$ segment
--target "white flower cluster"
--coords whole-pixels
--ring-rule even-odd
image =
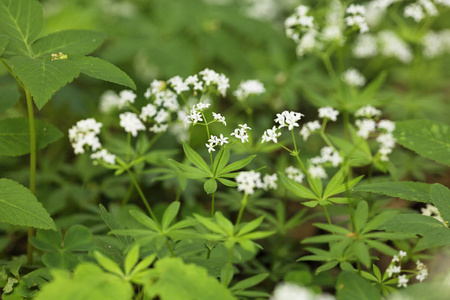
[[[404,8],[404,16],[408,18],[408,17],[413,18],[415,22],[419,22],[423,20],[426,16],[436,16],[439,14],[437,9],[433,2],[429,0],[418,0],[417,2],[409,4]]]
[[[312,132],[317,131],[321,129],[321,126],[318,120],[314,121],[305,123],[300,131],[300,133],[302,136],[304,141],[306,141]]]
[[[228,144],[228,137],[224,137],[221,133],[219,137],[212,135],[211,136],[211,137],[206,145],[207,148],[209,153],[213,151],[215,151],[215,149],[214,147],[218,145],[222,146],[226,144]]]
[[[132,136],[136,138],[138,131],[145,131],[146,127],[145,126],[136,114],[131,112],[126,112],[119,115],[120,119],[120,125],[126,132],[131,133]]]
[[[308,173],[312,179],[313,178],[326,179],[328,176],[324,168],[320,165],[310,165],[308,169]]]
[[[422,43],[424,47],[424,51],[423,52],[425,57],[429,58],[433,58],[441,55],[450,53],[450,30],[449,29],[438,32],[429,31],[424,37]]]
[[[285,169],[286,176],[291,179],[299,183],[302,183],[304,176],[304,174],[298,169],[292,166],[290,166]]]
[[[321,155],[310,159],[310,162],[315,165],[319,165],[328,163],[329,162],[331,163],[333,167],[337,167],[338,165],[342,163],[343,159],[342,158],[337,151],[335,151],[332,147],[326,146],[321,149],[320,153]]]
[[[362,107],[355,113],[355,117],[361,117],[370,118],[377,117],[381,116],[381,111],[370,105],[368,105],[366,106]]]
[[[337,116],[339,115],[339,111],[336,110],[331,107],[321,107],[323,108],[319,108],[318,112],[319,116],[319,118],[325,118],[330,120],[334,122],[337,120]]]
[[[298,299],[307,300],[315,300],[320,298],[311,290],[305,287],[302,287],[292,283],[284,282],[285,283],[278,284],[275,289],[272,297],[268,300],[294,300]],[[330,300],[336,298],[332,297],[328,299]]]
[[[233,94],[236,96],[239,101],[243,101],[252,95],[258,95],[262,94],[266,91],[264,86],[260,81],[256,80],[249,80],[241,82],[237,89]]]
[[[358,28],[360,33],[364,33],[370,30],[366,21],[365,12],[366,14],[365,8],[361,5],[350,4],[350,5],[346,10],[347,17],[346,15],[345,20],[347,26],[352,27]]]
[[[295,127],[299,127],[299,124],[297,123],[301,118],[304,115],[298,112],[290,111],[284,111],[280,114],[276,114],[277,118],[276,117],[275,122],[279,124],[278,129],[285,127],[288,127],[289,130],[291,130]]]
[[[238,124],[239,127],[234,130],[234,132],[229,135],[233,136],[237,137],[236,138],[241,140],[242,143],[248,142],[248,138],[249,138],[247,131],[252,129],[246,125],[248,124]]]
[[[389,278],[393,277],[396,274],[400,274],[402,270],[401,265],[402,261],[408,254],[404,251],[399,251],[399,255],[394,255],[392,260],[389,266],[386,270]],[[420,260],[416,260],[416,269],[407,272],[416,274],[416,279],[421,282],[428,277],[428,269]],[[406,288],[409,280],[405,274],[401,275],[398,275],[398,280],[397,287],[402,287]]]
[[[348,85],[354,87],[361,87],[365,85],[366,81],[365,77],[357,70],[353,68],[350,68],[343,72],[341,76],[342,81]]]
[[[109,164],[113,165],[115,164],[116,156],[116,155],[109,153],[106,149],[102,149],[92,154],[91,153],[90,158],[94,160],[94,163],[98,163],[98,161],[103,161]]]
[[[392,4],[396,2],[403,1],[401,0],[373,0],[366,4],[366,20],[370,27],[375,27],[379,24],[386,12],[388,7]]]
[[[273,126],[272,129],[267,129],[263,134],[261,143],[272,141],[275,143],[279,142],[278,141],[278,137],[282,134],[281,133],[276,131],[279,129],[275,126]]]
[[[368,34],[362,34],[357,37],[354,45],[352,51],[354,56],[358,58],[370,58],[375,56],[379,53],[378,49],[377,38],[372,35]]]
[[[130,103],[134,103],[136,98],[136,94],[130,90],[123,90],[118,94],[111,90],[106,90],[100,97],[100,103],[99,108],[102,113],[108,113],[115,109],[121,109],[125,107]]]
[[[205,109],[210,107],[210,103],[207,103],[199,102],[192,107],[189,114],[185,116],[185,124],[186,126],[190,124],[195,124],[198,122],[202,122],[203,120],[202,113]]]
[[[278,178],[276,173],[272,174],[273,175],[266,174],[261,181],[261,173],[253,171],[240,172],[236,178],[237,186],[238,191],[242,191],[247,195],[253,194],[255,189],[265,189],[263,190],[276,189],[277,187],[277,180]]]
[[[421,211],[422,215],[432,217],[437,220],[444,224],[444,225],[448,227],[448,225],[444,220],[441,215],[439,211],[436,207],[431,204],[427,204],[425,208],[421,208]]]
[[[229,83],[229,79],[223,74],[220,74],[212,70],[208,69],[205,69],[199,73],[201,75],[204,82],[205,87],[216,86],[220,94],[224,97],[226,96],[226,92],[229,87],[230,87]]]
[[[286,35],[297,43],[300,41],[300,32],[305,32],[314,27],[314,17],[306,15],[310,8],[304,5],[299,5],[295,10],[293,14],[286,19],[284,23],[286,31]]]
[[[85,147],[90,148],[93,152],[101,148],[101,144],[98,135],[100,133],[100,129],[103,125],[102,123],[96,122],[96,120],[92,118],[88,118],[90,119],[81,120],[77,122],[74,126],[69,129],[69,138],[75,154],[81,154],[85,152]]]
[[[226,121],[224,116],[223,116],[219,113],[212,112],[213,117],[215,121],[222,123],[226,126]]]

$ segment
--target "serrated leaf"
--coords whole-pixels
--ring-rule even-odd
[[[49,56],[53,53],[57,53],[61,52],[65,54],[73,54],[86,55],[92,52],[102,44],[106,37],[107,36],[103,33],[86,30],[66,30],[53,33],[38,39],[32,44],[32,48],[34,51],[36,57],[47,55]]]
[[[163,215],[161,224],[162,228],[163,231],[167,230],[172,222],[174,220],[178,213],[180,206],[180,202],[177,201],[170,204],[165,211]]]
[[[382,299],[381,295],[374,286],[360,276],[355,273],[347,271],[344,271],[339,275],[336,286],[338,300],[352,300],[356,299],[361,300],[378,300]]]
[[[1,34],[0,35],[0,56],[2,55],[9,41],[9,37],[7,35]]]
[[[1,114],[5,111],[11,107],[19,100],[20,96],[20,95],[17,89],[16,84],[14,84],[10,85],[0,86],[0,114]],[[2,128],[1,125],[0,128]],[[1,53],[1,48],[0,51]]]
[[[0,120],[0,155],[9,156],[17,156],[26,154],[30,152],[30,140],[28,119],[24,118],[16,118],[14,119],[6,119]],[[35,120],[35,129],[37,144],[37,149],[41,149],[63,137],[63,133],[49,123],[39,120]]]
[[[370,231],[378,229],[380,226],[387,222],[394,216],[399,212],[396,211],[385,211],[387,212],[383,212],[380,214],[371,219],[363,228],[361,232],[363,234]]]
[[[353,191],[366,192],[374,193],[402,199],[407,200],[420,202],[425,203],[430,203],[430,189],[431,185],[426,183],[416,182],[400,181],[402,182],[380,182],[362,185],[357,187],[353,189]]]
[[[389,221],[378,227],[382,229],[389,231],[410,233],[419,234],[423,235],[437,228],[444,228],[443,224],[437,220],[431,217],[425,216],[418,214],[401,214],[393,216]]]
[[[9,46],[13,52],[20,53],[25,55],[32,56],[33,54],[31,49],[28,45],[32,43],[39,35],[43,28],[43,11],[41,5],[35,0],[0,0],[0,31],[6,34],[10,37]]]
[[[35,196],[26,188],[13,180],[5,179],[0,179],[0,221],[15,225],[38,228],[56,230],[56,227],[52,219],[41,203],[39,203]]]
[[[37,107],[40,109],[48,102],[55,92],[78,76],[80,71],[78,67],[73,62],[68,59],[53,60],[47,59],[35,59],[23,56],[15,56],[5,61],[15,74],[22,82],[30,92]]]
[[[409,120],[407,121],[396,122],[396,129],[394,133],[398,143],[422,156],[443,164],[450,166],[450,127],[442,123],[429,120]]]
[[[281,181],[290,192],[303,199],[318,199],[316,195],[310,190],[299,183],[289,178],[282,173],[279,173],[280,179]]]
[[[83,56],[81,57],[75,57],[73,61],[78,67],[80,70],[80,72],[91,77],[102,80],[125,86],[131,88],[135,90],[136,86],[134,82],[127,74],[117,67],[109,62],[96,57]]]
[[[204,189],[207,194],[210,194],[216,192],[217,188],[217,183],[215,179],[213,178],[209,178],[204,184]]]
[[[432,202],[438,209],[442,217],[447,224],[450,222],[450,190],[444,186],[440,184],[433,184],[431,187],[431,191],[430,193]]]

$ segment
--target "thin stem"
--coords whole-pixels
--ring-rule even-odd
[[[142,190],[136,180],[132,172],[128,169],[126,169],[126,170],[130,177],[135,187],[144,203],[149,213],[152,218],[158,225],[159,227],[159,222],[156,217],[156,216],[150,206]]]
[[[215,208],[215,193],[216,192],[212,193],[211,204],[211,218],[214,218]]]
[[[247,204],[248,195],[249,194],[245,193],[241,203],[241,207],[239,212],[238,215],[235,226],[236,230],[241,221],[243,213]]]
[[[325,207],[327,206],[323,206],[324,211],[328,222],[331,226],[332,224],[327,208]]]
[[[26,96],[27,105],[28,111],[29,129],[30,135],[30,175],[29,184],[31,193],[35,195],[36,185],[36,138],[34,116],[33,103],[31,95],[29,91],[25,88],[24,88]],[[33,264],[33,247],[29,241],[35,234],[35,229],[30,227],[28,230],[27,258],[29,265]]]
[[[124,198],[121,205],[124,206],[127,204],[130,199],[134,188],[133,184],[130,184],[128,189],[127,193]]]
[[[166,240],[166,245],[168,248],[173,257],[177,257],[176,256],[172,247],[167,239]]]
[[[128,164],[129,159],[129,155],[131,144],[131,133],[128,133],[127,136],[127,142],[126,157],[126,161]]]
[[[234,246],[234,244],[233,244],[230,250],[230,254],[228,260],[226,273],[224,281],[225,286],[228,286],[229,277],[231,272],[232,262]]]
[[[328,121],[327,119],[324,119],[320,132],[320,135],[327,145],[335,150],[336,150],[334,146],[326,135],[325,132],[326,125]]]

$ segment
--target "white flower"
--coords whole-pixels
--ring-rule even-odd
[[[215,120],[222,123],[226,126],[226,124],[225,117],[223,116],[219,113],[212,112],[212,113],[214,120]]]
[[[400,259],[398,255],[394,255],[392,259],[391,263],[400,262]]]
[[[339,111],[335,110],[331,107],[321,107],[323,108],[319,108],[319,118],[326,118],[332,121],[336,121],[339,114]]]
[[[162,106],[172,112],[178,111],[180,106],[177,100],[177,95],[173,92],[170,90],[165,89],[159,92],[155,93],[155,99],[154,103],[159,106]]]
[[[278,128],[280,128],[288,126],[288,129],[291,130],[295,127],[299,126],[297,122],[301,119],[302,115],[303,117],[304,115],[298,112],[290,111],[284,111],[280,114],[276,114],[277,118],[276,117],[275,122],[279,124]]]
[[[426,207],[421,209],[422,215],[432,217],[444,224],[444,225],[448,227],[448,225],[442,217],[439,211],[436,207],[431,204],[427,204]]]
[[[404,63],[408,63],[412,61],[413,55],[411,48],[405,42],[398,38],[396,34],[390,31],[383,31],[378,34],[379,41],[381,46],[380,51],[383,55],[389,57],[393,57],[399,60]]]
[[[395,129],[395,122],[388,120],[380,120],[378,124],[377,125],[378,129],[383,129],[388,133],[392,133]]]
[[[318,165],[312,165],[308,168],[308,172],[312,179],[313,178],[317,178],[324,179],[328,177],[326,173],[324,168],[322,166]]]
[[[375,121],[374,121],[370,119],[363,119],[361,120],[359,119],[355,121],[355,125],[359,128],[358,129],[357,135],[362,137],[362,138],[366,139],[368,138],[370,133],[374,131],[375,131],[376,125]]]
[[[119,109],[123,108],[124,107],[130,103],[134,103],[135,100],[137,96],[136,95],[133,91],[129,90],[122,90],[119,94],[120,99],[119,102]]]
[[[315,300],[316,296],[309,288],[301,287],[295,284],[286,282],[281,284],[277,285],[270,300]]]
[[[115,163],[116,155],[110,153],[105,149],[103,149],[101,150],[91,154],[90,157],[91,159],[96,160],[100,160],[112,165],[116,164]]]
[[[69,138],[73,148],[75,154],[80,154],[85,152],[85,146],[91,147],[91,150],[95,151],[101,148],[101,144],[97,136],[100,132],[100,128],[104,125],[101,123],[97,122],[92,118],[88,118],[90,119],[81,120],[77,122],[74,126],[69,129]]]
[[[234,94],[240,102],[252,95],[259,95],[264,93],[265,91],[264,85],[259,81],[257,80],[249,80],[241,82]]]
[[[151,82],[150,86],[146,91],[144,95],[145,98],[148,99],[152,96],[150,95],[154,95],[166,89],[166,83],[163,81],[161,81],[155,80]]]
[[[197,75],[192,75],[194,76],[190,76],[185,80],[185,84],[189,85],[193,85],[193,89],[196,90],[202,90],[203,88],[203,82],[199,80]]]
[[[299,57],[311,52],[322,49],[322,44],[318,39],[318,37],[319,33],[314,29],[310,29],[303,35],[301,39],[300,38],[297,44],[298,44],[296,48],[296,52]]]
[[[157,113],[157,108],[155,105],[151,104],[147,104],[146,106],[142,107],[140,116],[139,116],[143,121],[147,121],[150,118],[154,117]]]
[[[100,106],[99,108],[102,113],[107,113],[119,107],[120,103],[120,99],[119,95],[115,92],[111,90],[106,90],[100,97]]]
[[[302,183],[304,176],[304,174],[298,169],[292,166],[290,166],[285,169],[285,172],[287,176],[287,177],[299,183]]]
[[[202,115],[200,112],[193,110],[191,110],[190,114],[185,117],[185,125],[191,124],[195,124],[198,122],[204,121],[203,120]]]
[[[341,77],[343,82],[344,82],[350,86],[355,87],[361,87],[365,85],[366,81],[365,77],[357,70],[353,68],[350,68],[343,72]]]
[[[398,278],[398,283],[397,287],[402,287],[406,288],[407,286],[407,282],[408,284],[409,279],[406,278],[406,275],[399,275]]]
[[[359,28],[360,32],[360,33],[364,33],[368,31],[369,29],[366,21],[365,14],[365,8],[361,5],[350,4],[350,6],[346,9],[346,13],[347,15],[345,18],[345,22],[347,26],[351,27],[355,27]]]
[[[278,128],[275,126],[274,125],[272,129],[267,129],[263,134],[261,143],[267,142],[272,140],[275,144],[276,143],[278,142],[277,138],[281,135],[281,133],[277,133]]]
[[[404,16],[413,18],[415,22],[420,22],[425,16],[425,14],[423,10],[421,5],[417,3],[412,3],[408,5],[407,5],[404,10]]]
[[[264,175],[263,181],[262,188],[266,191],[270,189],[277,189],[277,182],[278,178],[277,173],[275,173],[271,175],[267,174]]]
[[[400,266],[390,265],[386,271],[388,274],[388,276],[389,278],[393,276],[393,274],[398,273],[402,272],[401,271],[401,267]]]
[[[150,129],[149,127],[149,131],[156,133],[164,132],[167,131],[168,127],[168,124],[154,124]]]
[[[366,105],[368,106],[361,107],[355,114],[355,117],[361,117],[370,118],[374,117],[379,116],[381,115],[381,111],[370,105]]]
[[[403,258],[407,256],[407,253],[404,251],[400,250],[398,256],[400,257],[398,258]]]
[[[189,89],[188,85],[186,84],[180,76],[175,76],[168,80],[167,83],[170,84],[177,94],[180,94],[185,91],[188,91]]]
[[[301,128],[300,133],[302,136],[304,141],[308,140],[307,139],[313,131],[316,131],[321,129],[321,125],[320,124],[318,120],[311,122],[307,122],[307,123],[303,125],[302,130]]]
[[[424,52],[425,57],[429,58],[433,58],[450,52],[450,30],[449,29],[438,32],[428,31],[424,37],[422,43],[424,47],[423,54]]]
[[[235,136],[236,138],[241,140],[242,143],[247,142],[249,137],[246,130],[251,130],[251,128],[246,125],[248,124],[240,124],[239,127],[241,128],[236,128],[233,133],[229,134],[232,136]]]
[[[229,80],[224,74],[220,74],[212,70],[208,69],[205,69],[199,73],[202,77],[205,83],[205,86],[210,86],[214,84],[216,85],[219,92],[223,97],[226,95],[226,92],[230,85],[229,84]]]
[[[119,115],[120,119],[120,125],[126,132],[130,133],[134,137],[136,136],[138,131],[142,131],[146,129],[144,125],[141,121],[136,114],[130,112],[126,112]]]
[[[380,148],[378,152],[380,153],[382,162],[383,161],[387,161],[389,160],[387,156],[389,154],[390,154],[395,146],[396,140],[391,133],[387,133],[385,134],[381,134],[377,137],[376,141],[380,143]]]
[[[157,123],[164,123],[168,121],[170,117],[170,114],[166,111],[164,109],[160,109],[157,113],[154,119]]]
[[[202,111],[210,107],[211,104],[209,103],[199,102],[194,106],[193,110],[194,109],[198,111]]]
[[[228,143],[228,138],[223,136],[221,133],[219,137],[212,135],[211,136],[206,145],[208,149],[208,152],[215,151],[214,147],[218,145],[222,146],[223,145]]]
[[[252,194],[254,193],[254,189],[263,187],[263,184],[260,177],[260,173],[258,172],[253,171],[249,171],[247,172],[240,172],[238,176],[236,177],[237,187],[238,191],[242,191],[246,194]]]
[[[214,148],[216,145],[212,143],[208,143],[206,144],[205,144],[207,148],[209,153],[212,153],[210,152],[215,151],[215,148]]]
[[[358,58],[370,58],[376,56],[378,53],[378,47],[376,38],[369,34],[360,34],[356,39],[354,46],[352,50],[354,56]]]
[[[427,267],[419,260],[416,261],[416,266],[417,270],[421,270]]]

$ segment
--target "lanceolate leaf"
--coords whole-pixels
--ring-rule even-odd
[[[51,55],[53,53],[57,53],[61,52],[65,54],[69,53],[74,54],[86,55],[92,52],[100,46],[106,38],[105,34],[97,32],[84,30],[67,30],[50,34],[35,41],[32,45],[32,49],[34,50],[35,56]]]
[[[212,175],[212,174],[208,166],[201,156],[190,147],[186,142],[182,141],[183,148],[186,155],[190,162],[192,163],[199,168],[207,173]]]
[[[94,78],[118,84],[129,87],[136,90],[136,86],[132,79],[124,72],[117,67],[110,63],[106,61],[99,58],[89,56],[85,57],[76,57],[73,62],[78,66],[81,72],[85,74]]]
[[[299,183],[287,177],[284,174],[280,173],[279,174],[281,181],[289,191],[293,193],[297,196],[304,199],[318,199],[316,195],[310,190]]]
[[[399,182],[380,182],[358,186],[358,187],[353,189],[353,191],[357,191],[374,193],[402,199],[407,200],[421,202],[426,203],[430,203],[430,189],[431,185],[424,183],[418,182],[414,182],[403,181]]]
[[[29,190],[15,181],[7,179],[0,179],[0,221],[14,225],[46,229],[51,229],[56,230],[56,227],[52,219],[48,213]]]
[[[396,129],[394,133],[398,143],[409,149],[414,151],[420,155],[446,165],[450,167],[450,127],[442,123],[429,120],[409,120],[396,123]]]
[[[38,108],[41,109],[50,99],[54,93],[66,84],[70,82],[79,75],[79,69],[72,61],[65,59],[51,61],[50,59],[34,59],[23,56],[16,56],[5,61],[13,71],[24,84],[30,92]]]
[[[43,26],[43,11],[41,6],[37,0],[0,0],[0,31],[6,34],[10,37],[8,48],[14,53],[30,56],[34,55],[28,45],[36,39],[42,30]]]
[[[9,156],[17,156],[26,154],[30,152],[29,131],[29,126],[28,119],[24,118],[17,118],[13,119],[6,119],[0,120],[0,155]],[[62,132],[52,125],[46,122],[39,120],[35,120],[35,128],[37,143],[37,150],[45,147],[49,144],[58,140],[63,136]]]

